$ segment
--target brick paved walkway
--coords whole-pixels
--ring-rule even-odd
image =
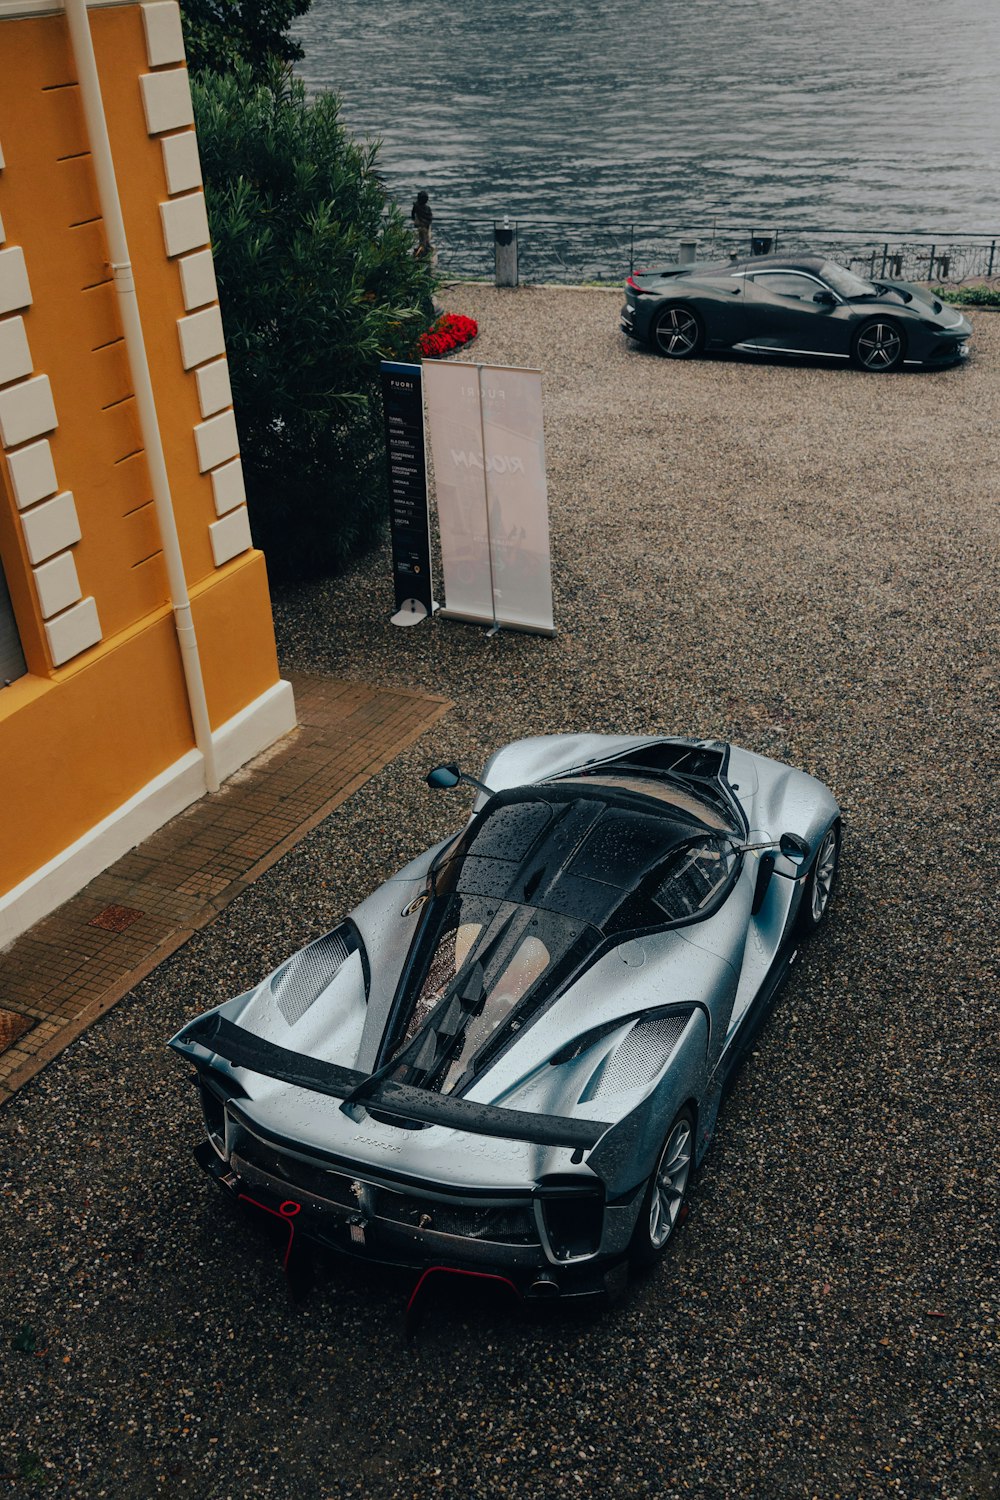
[[[0,953],[0,1104],[217,913],[377,771],[409,745],[451,706],[444,698],[398,690],[381,690],[330,678],[289,673],[296,699],[298,728],[229,779],[218,794],[200,800],[95,879],[78,894]]]

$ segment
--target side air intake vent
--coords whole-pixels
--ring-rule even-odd
[[[593,1097],[600,1098],[627,1092],[648,1083],[660,1070],[675,1047],[686,1026],[690,1016],[690,1012],[661,1016],[638,1022],[628,1034],[605,1068]]]
[[[357,944],[350,929],[338,928],[331,933],[309,945],[276,971],[271,982],[271,991],[279,1010],[290,1027],[295,1025],[306,1013],[317,998],[333,980]]]

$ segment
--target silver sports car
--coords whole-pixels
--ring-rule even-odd
[[[304,948],[256,987],[184,1026],[170,1045],[193,1064],[209,1136],[195,1154],[221,1187],[287,1226],[328,1247],[380,1262],[500,1276],[526,1297],[578,1296],[601,1291],[610,1272],[657,1259],[678,1222],[691,1172],[710,1143],[724,1087],[806,936],[824,917],[836,876],[841,836],[838,804],[822,784],[800,771],[726,743],[675,738],[562,735],[521,740],[495,753],[479,780],[448,764],[429,773],[432,787],[474,786],[477,798],[465,828],[384,883],[333,931]]]

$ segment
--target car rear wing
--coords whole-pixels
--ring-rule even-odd
[[[213,1053],[237,1067],[345,1102],[363,1090],[364,1109],[393,1119],[442,1126],[474,1134],[526,1141],[532,1144],[570,1148],[575,1162],[582,1161],[584,1151],[593,1149],[611,1127],[607,1122],[541,1114],[481,1103],[402,1084],[286,1049],[250,1032],[216,1013],[191,1022],[169,1044],[174,1050],[198,1063],[202,1051]]]

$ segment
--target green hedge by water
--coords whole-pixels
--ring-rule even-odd
[[[414,259],[412,229],[386,195],[376,170],[377,147],[355,143],[339,122],[337,97],[328,94],[307,101],[303,86],[276,64],[263,84],[242,63],[229,75],[200,74],[192,83],[214,252],[253,532],[274,577],[298,577],[335,572],[377,536],[387,507],[379,375],[380,358],[411,358],[419,336],[433,320],[433,276],[426,264]]]
[[[982,285],[975,285],[966,287],[952,288],[934,288],[934,295],[946,302],[963,305],[1000,308],[1000,288]]]

